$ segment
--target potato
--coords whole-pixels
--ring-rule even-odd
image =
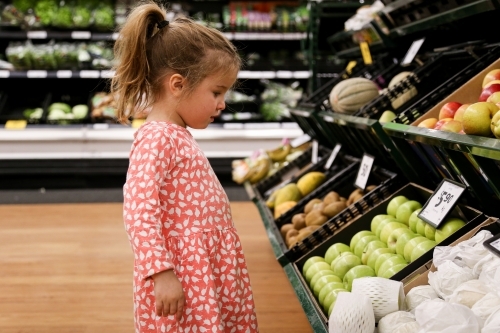
[[[287,233],[285,237],[285,242],[288,244],[290,238],[292,237],[296,237],[298,235],[298,231],[295,229],[290,229]]]
[[[289,241],[287,243],[288,249],[292,248],[297,242],[297,236],[292,236],[294,237],[290,237]]]
[[[316,198],[309,201],[306,205],[304,209],[304,213],[307,214],[311,211],[315,204],[322,203],[322,200]]]
[[[305,218],[306,214],[302,213],[298,214],[295,214],[292,218],[292,223],[294,228],[298,230],[302,229],[302,228],[306,227]]]
[[[324,215],[323,214],[321,211],[318,210],[314,210],[307,214],[305,220],[306,220],[306,224],[307,226],[318,225],[318,226],[324,224],[328,219],[328,217]]]
[[[289,230],[294,229],[295,229],[293,225],[294,224],[288,223],[286,224],[284,224],[280,229],[281,234],[284,240],[285,238],[286,240],[286,235]],[[304,220],[304,224],[305,226],[305,222]]]
[[[327,206],[332,203],[340,200],[340,197],[338,193],[334,191],[331,191],[324,197],[323,202],[324,203],[326,207]]]
[[[366,193],[367,193],[373,190],[378,186],[376,185],[370,185],[366,187],[365,192]]]
[[[325,207],[322,212],[325,215],[330,218],[335,216],[338,214],[347,207],[345,202],[340,201],[338,202],[334,202]]]

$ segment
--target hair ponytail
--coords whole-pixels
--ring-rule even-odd
[[[129,118],[135,110],[135,107],[144,103],[144,99],[151,95],[151,85],[149,81],[150,68],[147,53],[147,42],[157,30],[157,24],[165,19],[165,11],[156,4],[152,2],[148,2],[133,9],[120,31],[119,36],[115,43],[114,50],[115,59],[118,63],[115,67],[115,74],[111,83],[111,89],[117,102],[118,116],[118,121],[122,123],[127,123]]]
[[[134,8],[122,28],[114,48],[116,64],[114,76],[111,83],[111,90],[117,102],[118,114],[118,120],[122,123],[128,123],[128,119],[137,111],[141,112],[145,108],[156,102],[163,92],[163,80],[170,73],[177,73],[183,76],[187,81],[186,96],[195,89],[198,84],[209,75],[216,73],[237,72],[241,66],[241,60],[235,47],[220,31],[203,26],[186,17],[178,17],[167,25],[162,23],[166,16],[166,11],[153,2],[149,1]]]

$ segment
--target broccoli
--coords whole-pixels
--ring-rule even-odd
[[[57,12],[54,16],[53,19],[53,25],[57,27],[66,28],[72,28],[73,26],[73,16],[71,8],[67,6],[61,7],[63,6],[59,7]]]

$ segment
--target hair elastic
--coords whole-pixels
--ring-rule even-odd
[[[157,24],[158,29],[161,29],[168,25],[169,25],[169,21],[165,20],[162,21],[158,23]]]

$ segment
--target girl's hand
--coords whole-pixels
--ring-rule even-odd
[[[185,298],[181,283],[178,279],[173,270],[167,270],[158,273],[152,276],[154,283],[154,290],[156,302],[156,315],[166,317],[170,315],[176,315],[177,322],[181,319],[185,304]]]

